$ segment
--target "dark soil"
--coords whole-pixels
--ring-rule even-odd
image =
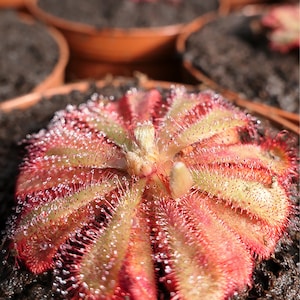
[[[253,26],[259,22],[260,16],[253,16],[251,17],[236,13],[211,22],[190,36],[187,42],[184,58],[192,62],[194,66],[216,82],[222,87],[235,91],[247,98],[284,109],[291,112],[299,112],[299,55],[298,51],[293,51],[287,54],[272,51],[269,46],[269,43],[264,32],[260,30],[252,30]]]
[[[94,0],[87,0],[83,1],[79,0],[39,0],[38,5],[44,10],[52,14],[61,18],[94,26],[98,28],[103,28],[108,27],[112,28],[155,27],[187,22],[206,12],[218,9],[218,0],[179,0],[175,1],[168,0],[148,2],[136,3],[140,1],[128,0],[108,0],[104,1]],[[175,4],[171,2],[176,2]]]
[[[0,228],[4,237],[6,233],[5,222],[13,212],[15,183],[18,172],[18,167],[24,154],[24,145],[20,144],[27,134],[34,133],[47,126],[55,111],[62,109],[69,103],[76,105],[87,100],[96,92],[107,96],[112,94],[118,99],[130,86],[137,86],[137,82],[133,80],[117,89],[109,84],[103,88],[98,89],[93,85],[84,93],[75,90],[67,95],[59,95],[44,100],[30,108],[23,111],[14,111],[10,113],[0,113]],[[299,214],[292,217],[287,232],[279,242],[274,255],[268,260],[258,263],[255,271],[253,287],[233,297],[234,300],[251,300],[256,299],[265,300],[269,299],[278,300],[295,300],[300,299],[300,275],[297,263],[299,267]],[[0,299],[14,299],[18,300],[33,299],[37,300],[44,299],[62,299],[52,291],[53,274],[49,272],[39,275],[32,275],[21,263],[18,267],[12,255],[10,255],[5,243],[0,254]],[[292,198],[293,203],[298,206],[297,198]],[[169,299],[163,295],[161,299]]]
[[[58,60],[59,54],[59,50],[55,41],[50,35],[42,24],[36,23],[31,24],[21,21],[15,12],[7,10],[0,10],[0,97],[0,101],[2,101],[22,95],[31,91],[49,75]]]

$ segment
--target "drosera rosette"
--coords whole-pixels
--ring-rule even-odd
[[[21,167],[16,189],[18,217],[11,231],[12,246],[18,259],[24,263],[31,272],[40,273],[54,268],[54,288],[66,299],[156,299],[161,293],[158,287],[165,286],[171,299],[224,299],[250,285],[255,257],[261,259],[269,257],[286,226],[292,209],[289,199],[291,186],[296,175],[295,151],[286,144],[281,137],[261,136],[257,130],[254,118],[235,107],[213,91],[188,93],[183,87],[164,92],[154,89],[148,91],[132,89],[116,102],[100,96],[78,107],[69,106],[66,110],[58,112],[48,128],[30,137],[27,156]]]
[[[263,26],[268,29],[268,37],[270,41],[270,45],[272,49],[285,53],[290,51],[294,49],[299,49],[300,45],[300,3],[296,4],[287,4],[277,5],[270,9],[270,11],[263,16],[262,21]]]

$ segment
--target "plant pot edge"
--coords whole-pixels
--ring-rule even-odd
[[[127,29],[119,28],[107,28],[101,29],[85,24],[64,19],[53,15],[41,9],[37,5],[37,0],[25,0],[25,4],[27,8],[31,13],[36,18],[60,30],[66,38],[69,44],[72,55],[91,60],[111,62],[121,62],[125,63],[154,61],[166,58],[175,53],[175,43],[180,31],[185,24],[181,23],[158,27],[148,28],[131,28]],[[116,46],[116,41],[122,45],[127,43],[126,47],[120,46]],[[118,52],[119,48],[123,49],[122,53]],[[83,46],[83,41],[86,44]]]

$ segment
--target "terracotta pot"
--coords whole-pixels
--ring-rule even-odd
[[[223,87],[203,73],[199,69],[195,68],[190,60],[184,58],[184,54],[186,50],[186,44],[187,40],[192,33],[198,31],[206,24],[216,19],[218,15],[214,13],[209,13],[195,20],[184,27],[184,29],[177,39],[176,48],[180,56],[183,57],[182,63],[185,82],[196,83],[201,84],[206,87],[214,90],[224,95],[229,100],[233,102],[237,105],[245,108],[252,112],[256,113],[269,119],[298,134],[300,134],[300,126],[299,128],[300,117],[298,114],[290,112],[268,105],[252,101],[243,97],[238,93]],[[247,9],[247,13],[252,13],[257,12],[257,6],[249,6]]]
[[[61,33],[57,29],[47,26],[46,29],[49,33],[58,46],[59,52],[59,56],[57,61],[51,72],[48,76],[37,85],[33,88],[32,92],[41,92],[50,88],[58,86],[63,84],[65,80],[65,72],[67,64],[69,60],[69,50],[68,45],[65,39]],[[19,13],[19,16],[22,22],[29,24],[34,24],[35,20],[30,16],[24,13]],[[6,102],[8,102],[11,100],[6,100],[1,102],[0,103],[0,108],[6,105]]]
[[[15,8],[19,9],[23,8],[25,4],[24,0],[0,0],[0,8]]]
[[[55,87],[45,90],[41,91],[37,91],[27,94],[23,96],[17,97],[4,102],[0,103],[0,110],[6,112],[8,112],[17,109],[25,109],[35,104],[40,101],[43,97],[50,97],[56,94],[65,94],[72,90],[73,89],[83,90],[87,88],[89,83],[87,82],[83,82],[79,83],[72,83]]]
[[[100,79],[108,73],[112,75],[123,76],[132,76],[134,71],[139,71],[145,73],[152,78],[176,81],[178,77],[174,75],[173,71],[167,73],[167,77],[162,77],[161,74],[166,73],[166,66],[180,69],[180,63],[176,56],[176,39],[185,24],[178,24],[152,28],[132,28],[128,29],[116,28],[112,28],[98,29],[90,25],[80,23],[66,20],[53,15],[42,9],[37,4],[37,0],[25,0],[27,9],[38,19],[55,27],[61,31],[64,35],[69,44],[71,53],[68,75],[71,80],[79,80],[89,78]]]
[[[175,53],[175,46],[176,38],[183,24],[179,24],[154,28],[140,28],[124,29],[118,28],[96,29],[95,27],[85,24],[70,21],[54,16],[38,7],[37,0],[26,0],[26,4],[29,11],[37,18],[59,29],[65,36],[70,46],[71,51],[73,55],[80,58],[105,62],[120,62],[124,63],[137,62],[153,61],[166,58]]]

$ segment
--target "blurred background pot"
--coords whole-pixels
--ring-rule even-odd
[[[100,28],[95,26],[76,21],[71,21],[55,15],[38,6],[38,0],[26,0],[26,4],[28,9],[36,18],[57,28],[62,32],[69,44],[71,53],[71,57],[68,69],[69,79],[99,78],[103,77],[109,71],[111,74],[125,76],[132,75],[132,71],[138,70],[146,73],[153,78],[156,78],[166,66],[172,65],[176,68],[179,64],[175,49],[176,39],[185,23],[177,23],[169,25],[153,27],[145,27],[125,28],[119,27],[115,28],[107,27]],[[171,71],[170,76],[165,78],[177,80],[173,77],[174,71]],[[214,10],[218,9],[216,4]]]
[[[0,10],[1,16],[1,33],[2,39],[0,59],[1,67],[2,71],[0,75],[2,82],[0,88],[0,108],[8,99],[26,94],[30,92],[40,92],[52,87],[58,86],[64,83],[65,77],[65,71],[69,57],[69,49],[66,41],[62,34],[54,28],[38,23],[29,15],[12,11]]]
[[[32,14],[39,19],[59,29],[65,36],[70,46],[73,56],[93,60],[111,62],[123,62],[121,63],[136,62],[153,61],[159,58],[167,58],[171,53],[175,46],[176,37],[183,26],[180,24],[167,26],[159,28],[132,28],[128,29],[114,28],[110,28],[98,29],[90,25],[63,19],[53,15],[41,9],[37,4],[37,0],[27,0],[27,7]]]

